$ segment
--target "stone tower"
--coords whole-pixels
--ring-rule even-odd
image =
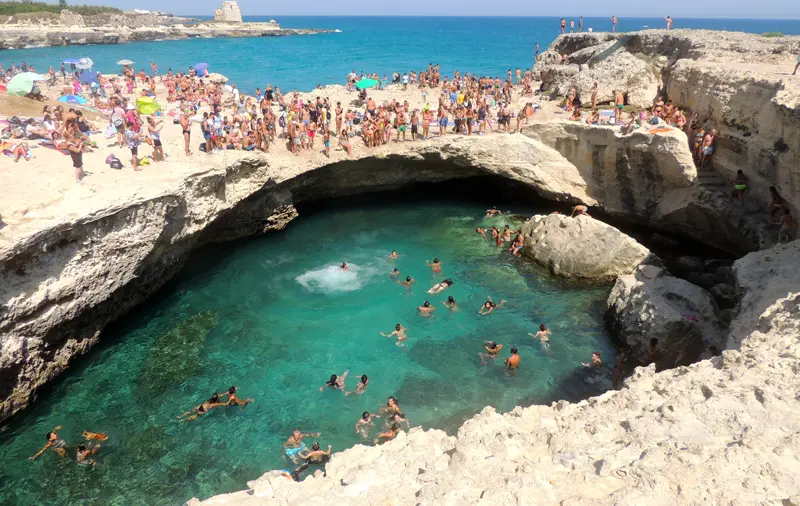
[[[214,17],[216,21],[220,21],[241,23],[243,22],[240,9],[237,1],[233,0],[224,0],[222,4],[221,8],[215,10],[215,15]]]

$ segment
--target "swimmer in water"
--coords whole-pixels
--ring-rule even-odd
[[[524,246],[524,234],[518,233],[514,240],[514,241],[508,251],[515,256],[520,256],[521,251]]]
[[[392,250],[391,254],[389,255],[389,259],[395,260],[398,258],[398,254],[396,250]]]
[[[495,226],[492,226],[490,230],[490,233],[493,240],[496,240],[500,234],[500,233]]]
[[[222,394],[223,396],[227,396],[227,401],[224,403],[228,406],[236,405],[239,406],[245,406],[248,404],[253,402],[253,398],[248,398],[244,400],[239,399],[236,393],[236,386],[231,386],[227,392]]]
[[[65,457],[67,444],[63,439],[59,437],[57,433],[61,428],[61,426],[55,426],[52,431],[46,434],[46,444],[41,450],[28,459],[32,461],[42,455],[46,450],[51,449],[57,453],[61,457]]]
[[[332,374],[329,380],[320,388],[320,392],[323,392],[327,388],[332,388],[336,390],[340,390],[344,391],[346,379],[349,373],[349,368],[340,376],[335,375],[337,374]]]
[[[599,352],[596,351],[592,353],[591,362],[589,363],[582,363],[583,366],[591,369],[598,370],[602,368],[603,364]]]
[[[452,311],[457,311],[458,307],[455,300],[454,300],[453,296],[448,296],[448,297],[447,301],[443,301],[442,303]]]
[[[381,417],[377,414],[370,413],[369,411],[364,411],[360,419],[355,423],[355,432],[360,435],[362,439],[369,439],[369,429],[375,425],[371,421],[376,418],[380,418]]]
[[[479,353],[479,357],[481,358],[481,365],[487,365],[488,361],[496,358],[497,354],[503,349],[503,345],[493,342],[485,341],[483,347],[486,353]]]
[[[227,404],[220,401],[219,394],[215,392],[208,401],[205,402],[194,408],[194,409],[179,416],[178,419],[182,421],[187,421],[194,420],[208,413],[212,409],[216,407],[224,406]]]
[[[549,350],[549,338],[551,331],[547,328],[545,324],[540,324],[540,330],[535,334],[528,334],[532,337],[539,340],[544,350],[547,351]]]
[[[399,323],[395,324],[395,330],[389,334],[385,334],[384,332],[379,333],[383,336],[389,338],[396,336],[399,343],[407,339],[406,330],[408,330]]]
[[[480,227],[476,227],[476,233],[480,234],[483,238],[484,239],[486,239],[486,236],[485,229]]]
[[[500,303],[496,304],[492,302],[491,297],[488,297],[486,302],[483,305],[479,311],[479,314],[490,314],[496,309],[502,308],[506,301],[501,299]]]
[[[502,212],[498,210],[494,205],[493,207],[487,210],[486,213],[486,217],[492,217],[498,214],[502,214]]]
[[[442,269],[442,264],[438,258],[439,257],[435,258],[434,258],[432,263],[426,260],[426,266],[431,267],[433,273],[441,273]]]
[[[361,395],[365,392],[368,385],[369,380],[367,375],[362,375],[354,391],[345,393],[346,396],[353,395],[353,394],[357,395]]]
[[[396,280],[400,274],[400,272],[398,268],[394,268],[390,274],[390,278]]]
[[[297,453],[299,457],[306,460],[306,464],[324,464],[330,461],[332,446],[328,445],[327,451],[322,451],[318,442],[312,444],[311,451],[301,451]]]
[[[519,365],[520,359],[517,348],[512,346],[511,350],[511,356],[505,360],[505,366],[507,370],[513,370],[517,369]]]
[[[503,240],[506,241],[510,241],[511,239],[511,232],[510,227],[507,223],[504,227],[503,236]]]
[[[294,462],[298,462],[297,454],[306,447],[303,442],[303,437],[319,437],[321,433],[317,432],[313,433],[302,433],[299,429],[295,429],[292,434],[282,446],[282,458],[290,457]]]
[[[410,290],[412,284],[415,284],[415,280],[409,276],[407,276],[404,281],[400,281],[397,283],[405,287]]]
[[[452,286],[453,282],[452,280],[448,278],[441,282],[436,284],[428,290],[428,294],[437,294]]]
[[[341,270],[344,271],[348,271],[348,268],[347,263],[343,261],[340,266]]]
[[[379,410],[379,413],[383,413],[389,415],[396,414],[401,412],[397,400],[392,396],[388,397],[386,405]]]
[[[82,444],[78,446],[76,454],[76,463],[83,465],[94,465],[96,462],[92,459],[88,458],[97,452],[101,445],[94,445],[91,449]]]
[[[104,441],[108,440],[108,435],[100,433],[95,433],[83,430],[82,435],[85,440],[89,441],[90,440],[95,440]]]
[[[418,310],[422,317],[423,316],[431,316],[435,308],[431,305],[429,301],[425,301],[422,306],[418,307]]]
[[[373,442],[374,444],[378,444],[381,442],[386,442],[395,438],[402,429],[401,423],[405,422],[408,427],[408,422],[405,418],[402,413],[396,413],[387,418],[386,422],[388,429],[384,432],[379,434]]]

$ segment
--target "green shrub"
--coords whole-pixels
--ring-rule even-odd
[[[786,35],[782,32],[766,32],[762,34],[763,37],[772,38],[780,37],[784,37]]]
[[[0,15],[10,16],[27,13],[48,12],[59,14],[65,8],[59,4],[50,4],[42,2],[0,2]],[[65,7],[71,11],[84,16],[89,16],[98,14],[109,13],[122,14],[121,10],[117,8],[100,6],[84,5],[73,5]]]

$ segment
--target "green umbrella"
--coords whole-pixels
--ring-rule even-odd
[[[30,94],[33,89],[36,81],[44,81],[47,79],[39,74],[29,72],[25,72],[17,75],[8,83],[7,90],[8,95],[23,96]]]
[[[360,90],[373,87],[378,85],[378,81],[374,79],[362,79],[357,82],[356,81],[355,87]]]

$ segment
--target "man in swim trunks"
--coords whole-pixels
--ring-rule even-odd
[[[740,168],[737,172],[734,184],[734,189],[731,195],[732,198],[738,198],[740,205],[743,206],[744,204],[744,195],[747,189],[748,178]]]
[[[706,133],[703,139],[701,149],[701,168],[706,168],[710,159],[713,154],[715,150],[716,142],[716,131],[713,127],[711,130]]]
[[[504,361],[507,370],[514,370],[518,368],[520,362],[520,358],[518,354],[518,351],[516,347],[512,347],[510,351],[511,353],[510,357]]]
[[[614,14],[611,18],[612,22],[612,33],[616,33],[618,25],[618,19]]]
[[[431,316],[435,309],[430,303],[429,301],[425,301],[422,306],[418,307],[418,310],[421,316],[428,317],[426,316]]]
[[[335,375],[337,374],[332,374],[329,380],[320,388],[320,392],[324,391],[327,388],[332,388],[336,390],[340,390],[344,391],[346,379],[349,373],[349,368],[340,376]]]
[[[99,450],[100,446],[95,444],[91,448],[87,448],[84,444],[78,446],[76,454],[76,463],[83,465],[94,465],[96,462],[92,459],[88,458],[94,454]]]
[[[311,451],[306,452],[302,451],[298,452],[298,456],[303,459],[305,459],[307,464],[326,464],[330,459],[332,446],[329,444],[327,451],[321,451],[319,443],[315,441],[312,445]]]
[[[520,256],[522,248],[524,247],[524,236],[522,233],[518,233],[515,238],[513,243],[509,250],[514,256]]]
[[[615,116],[615,124],[619,124],[622,120],[622,112],[624,105],[624,94],[622,91],[614,90],[615,102],[615,108],[614,112]]]
[[[228,391],[222,394],[223,396],[227,396],[227,399],[225,403],[228,406],[236,405],[239,406],[245,406],[248,404],[253,402],[253,398],[248,398],[244,400],[239,399],[236,393],[236,386],[231,386]]]
[[[385,334],[384,332],[380,332],[381,335],[387,338],[395,337],[396,335],[398,342],[401,342],[407,339],[406,331],[407,329],[399,323],[397,323],[394,330],[389,334]]]
[[[602,361],[599,352],[596,351],[592,353],[591,363],[582,363],[583,366],[591,369],[598,370],[602,368]]]
[[[292,434],[282,446],[282,458],[289,457],[295,462],[298,462],[297,454],[301,451],[305,450],[305,446],[303,442],[303,437],[320,437],[320,432],[312,433],[302,433],[299,429],[295,429]]]

